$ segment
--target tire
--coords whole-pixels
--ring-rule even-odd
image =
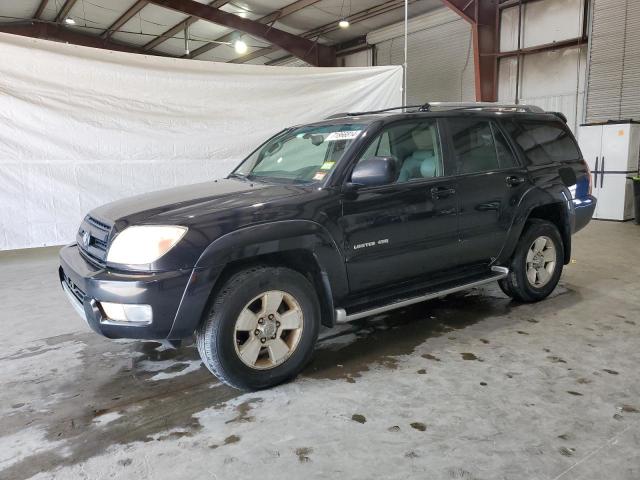
[[[202,323],[196,331],[196,344],[202,360],[209,370],[223,383],[242,390],[257,390],[271,387],[292,379],[301,371],[311,358],[317,338],[320,324],[320,306],[313,286],[302,274],[284,267],[255,266],[238,272],[231,276],[214,297]],[[285,347],[290,348],[286,354]]]
[[[539,219],[530,219],[527,223],[515,250],[509,266],[510,272],[506,278],[499,281],[500,287],[504,293],[521,302],[536,302],[544,299],[555,289],[562,273],[564,261],[564,246],[559,231],[553,223]]]

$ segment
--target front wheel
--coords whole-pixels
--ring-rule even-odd
[[[214,299],[207,316],[196,332],[196,342],[201,358],[209,370],[224,383],[243,390],[254,390],[271,387],[295,377],[302,369],[311,357],[318,333],[320,321],[319,305],[313,286],[303,275],[290,269],[279,267],[258,266],[240,271],[229,278]]]
[[[500,286],[504,293],[522,302],[535,302],[546,298],[556,287],[563,269],[564,247],[559,231],[553,223],[539,219],[531,219],[525,228],[516,248],[510,264],[510,273],[506,278],[499,281]]]

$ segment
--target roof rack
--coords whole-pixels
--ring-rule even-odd
[[[535,105],[519,104],[507,104],[495,102],[428,102],[420,107],[420,111],[424,112],[450,110],[458,110],[499,111],[521,112],[534,113],[544,113],[543,109]]]
[[[357,112],[347,112],[335,114],[328,117],[326,119],[330,119],[343,117],[348,116],[359,116],[373,114],[382,113],[390,111],[399,110],[404,110],[412,108],[418,109],[424,105],[410,105],[408,106],[404,106],[392,107],[378,110]]]
[[[332,115],[326,118],[326,120],[350,116],[358,116],[382,113],[397,110],[417,109],[413,112],[427,112],[453,110],[488,111],[510,112],[533,113],[546,113],[542,108],[534,105],[520,104],[510,104],[494,102],[430,102],[420,105],[415,105],[392,107],[378,110],[358,112],[345,112]]]

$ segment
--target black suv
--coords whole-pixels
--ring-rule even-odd
[[[337,115],[321,122],[285,129],[261,145],[225,179],[159,191],[111,203],[91,211],[79,227],[77,242],[61,249],[59,275],[68,298],[95,332],[110,338],[165,339],[173,342],[194,335],[204,364],[223,382],[242,389],[260,389],[294,378],[311,357],[320,326],[333,326],[497,280],[504,293],[523,303],[541,300],[551,293],[571,255],[571,235],[589,223],[597,201],[591,195],[591,175],[563,115],[534,107],[488,104],[431,104],[382,111]]]

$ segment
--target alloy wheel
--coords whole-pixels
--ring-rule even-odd
[[[530,285],[540,288],[546,285],[551,279],[556,268],[557,257],[555,244],[548,236],[540,236],[530,245],[526,258],[526,275]]]
[[[291,294],[277,290],[271,290],[262,293],[247,303],[237,318],[235,326],[235,348],[238,356],[244,364],[254,369],[261,370],[271,369],[285,362],[293,353],[297,347],[302,334],[304,323],[303,312],[298,302]]]

